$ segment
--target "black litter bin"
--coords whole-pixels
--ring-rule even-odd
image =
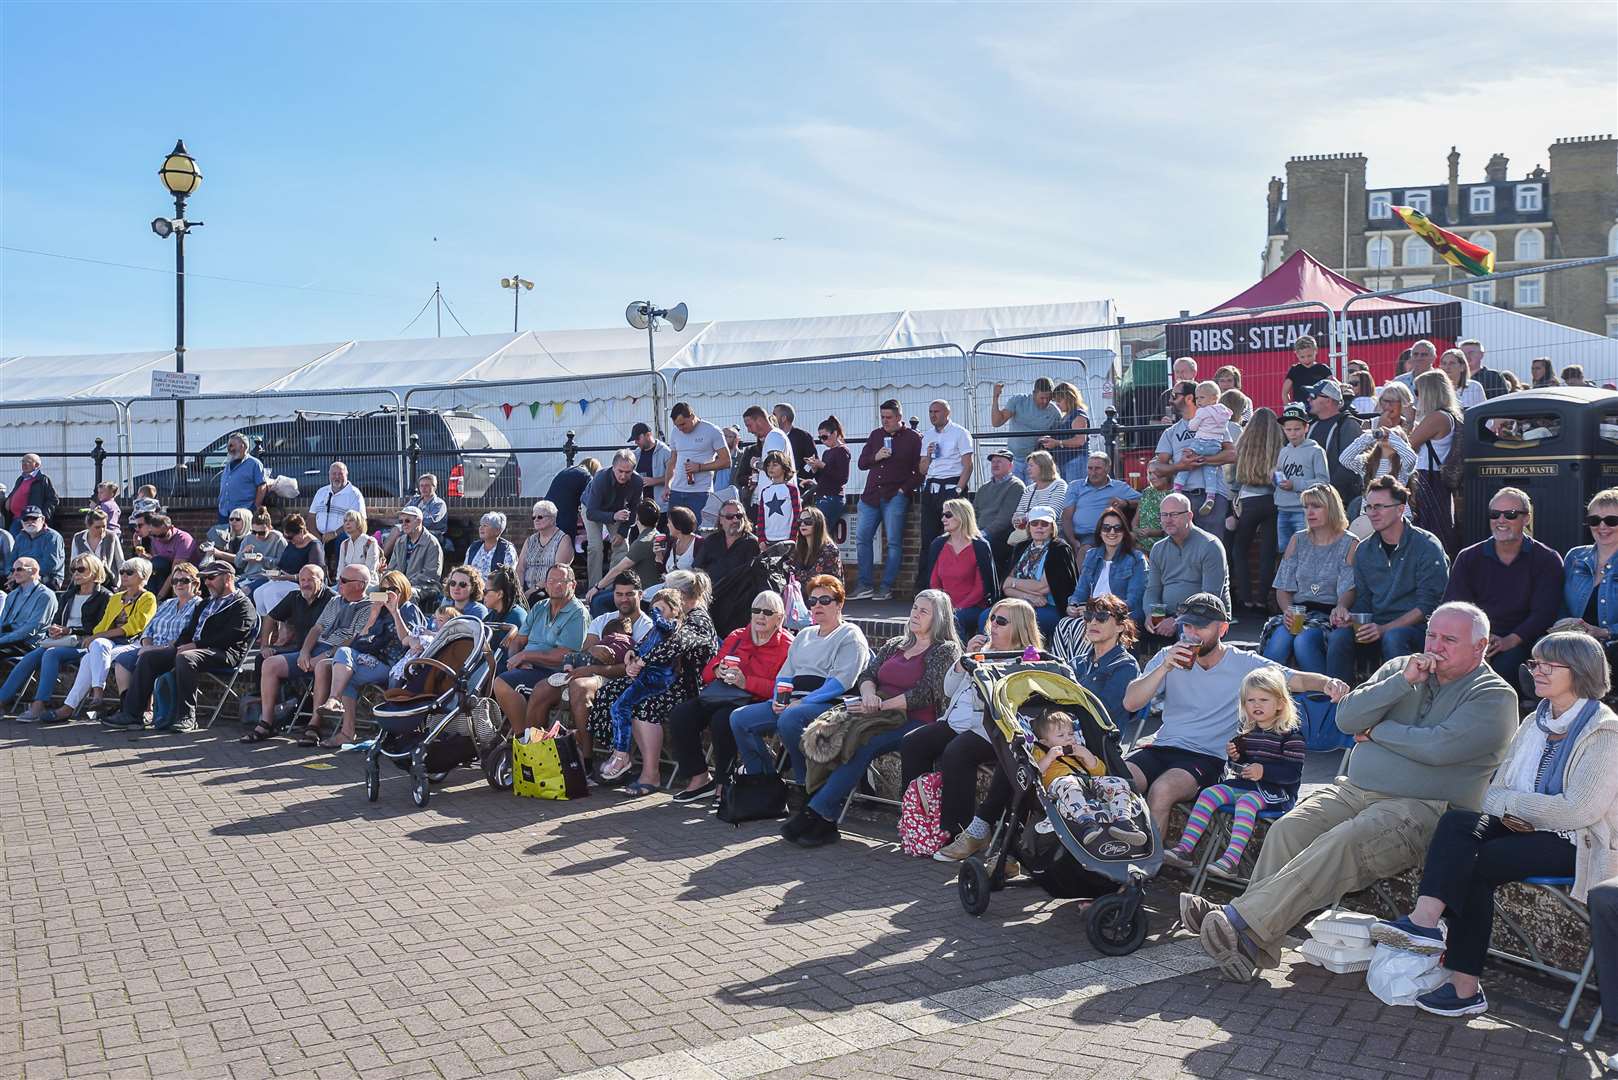
[[[1591,541],[1583,522],[1585,505],[1596,492],[1618,484],[1618,392],[1588,387],[1551,387],[1501,395],[1465,411],[1466,459],[1464,467],[1462,536],[1468,544],[1488,537],[1488,501],[1502,487],[1517,487],[1528,493],[1534,506],[1535,537],[1562,553]]]

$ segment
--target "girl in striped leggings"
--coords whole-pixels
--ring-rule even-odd
[[[1169,864],[1189,869],[1192,852],[1217,810],[1232,808],[1233,820],[1230,843],[1224,853],[1210,865],[1214,873],[1231,874],[1237,869],[1261,811],[1286,811],[1295,804],[1306,749],[1295,705],[1286,685],[1283,669],[1274,666],[1255,669],[1245,677],[1240,688],[1242,717],[1237,733],[1226,749],[1230,762],[1223,781],[1202,791],[1189,813],[1186,825],[1178,844],[1164,853]]]

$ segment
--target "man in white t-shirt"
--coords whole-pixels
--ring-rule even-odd
[[[1190,445],[1194,435],[1189,417],[1195,415],[1195,384],[1185,380],[1171,387],[1173,409],[1181,418],[1163,432],[1157,444],[1154,459],[1164,468],[1172,472],[1193,470],[1205,465],[1226,465],[1235,461],[1234,442],[1240,438],[1241,428],[1233,422],[1227,425],[1228,439],[1223,442],[1219,453],[1208,457],[1200,457]],[[1195,509],[1210,503],[1213,508],[1206,514],[1197,514],[1193,523],[1223,543],[1225,532],[1225,521],[1230,509],[1229,493],[1223,478],[1223,470],[1217,469],[1203,475],[1213,475],[1215,482],[1214,490],[1189,489],[1184,492]]]
[[[946,500],[966,497],[974,462],[972,436],[964,427],[952,421],[950,403],[940,399],[931,402],[928,409],[929,424],[921,430],[922,442],[919,462],[920,480],[920,557],[918,561],[916,592],[929,587],[931,568],[928,556],[932,543],[942,532],[942,508]]]
[[[770,452],[781,452],[789,464],[793,462],[792,446],[786,434],[774,426],[771,415],[760,406],[753,405],[743,412],[743,425],[757,442],[744,455],[751,467],[744,483],[739,477],[735,480],[738,492],[747,507],[752,508],[752,495],[763,481],[763,462]]]
[[[684,506],[700,518],[707,504],[709,493],[713,490],[714,472],[731,468],[731,455],[721,431],[712,424],[697,417],[687,402],[677,402],[671,410],[670,454],[663,489],[668,492],[669,506]]]

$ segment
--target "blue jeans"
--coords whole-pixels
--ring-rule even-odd
[[[83,650],[64,647],[51,648],[37,647],[18,659],[4,683],[0,688],[0,705],[9,705],[19,696],[29,676],[38,671],[39,677],[33,700],[42,704],[49,701],[58,678],[61,665],[67,663],[76,665],[83,654]]]
[[[836,523],[842,520],[846,512],[846,500],[843,495],[829,496],[817,498],[815,505],[821,512],[826,519],[828,530],[832,529]]]
[[[881,503],[880,507],[874,507],[862,500],[859,505],[857,528],[858,589],[872,588],[874,572],[874,538],[879,522],[884,532],[886,549],[883,568],[882,590],[891,591],[896,583],[902,557],[903,529],[908,506],[908,496],[899,492]]]
[[[1283,622],[1273,631],[1262,650],[1263,656],[1303,671],[1321,674],[1351,682],[1354,662],[1354,644],[1352,631],[1339,628],[1329,632],[1319,627],[1307,625],[1299,635],[1293,636]]]
[[[775,771],[774,761],[763,741],[763,737],[773,731],[777,732],[787,752],[795,779],[802,784],[806,774],[806,764],[801,747],[802,730],[831,707],[831,702],[808,704],[801,702],[790,705],[777,716],[769,701],[742,706],[731,713],[730,722],[743,766],[749,775],[772,775]]]
[[[1293,535],[1304,530],[1306,526],[1305,513],[1301,507],[1295,509],[1277,507],[1276,512],[1277,538],[1277,558],[1284,554],[1287,545]]]
[[[808,801],[808,806],[821,817],[829,821],[836,821],[849,795],[857,788],[871,762],[882,754],[899,750],[904,735],[924,725],[922,721],[908,720],[897,728],[877,734],[857,750],[852,758],[833,771],[824,783]]]
[[[611,704],[609,710],[614,751],[628,752],[632,743],[632,721],[635,707],[669,688],[674,682],[676,674],[672,667],[658,666],[647,666]]]
[[[1425,626],[1391,628],[1384,632],[1378,643],[1384,661],[1419,652],[1424,644]],[[1354,627],[1343,627],[1332,630],[1327,643],[1328,660],[1334,655],[1347,655],[1351,657],[1356,645],[1353,634]]]
[[[680,506],[687,508],[696,516],[699,524],[704,510],[707,505],[709,496],[708,492],[693,492],[669,491],[669,503],[671,507]]]
[[[362,686],[385,684],[389,679],[390,665],[366,654],[355,652],[352,648],[345,646],[337,649],[332,654],[333,666],[344,666],[352,669],[351,677],[341,696],[356,699]]]

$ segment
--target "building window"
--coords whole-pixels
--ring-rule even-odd
[[[1618,254],[1618,225],[1614,225],[1609,231],[1608,246],[1608,254]]]
[[[1544,280],[1542,276],[1537,275],[1515,279],[1515,303],[1518,308],[1533,307],[1539,307],[1544,305]]]
[[[1606,320],[1607,328],[1607,336],[1610,338],[1618,338],[1618,316],[1608,316]]]
[[[1543,206],[1542,191],[1542,185],[1537,183],[1524,183],[1516,186],[1516,209],[1520,212],[1540,212]]]
[[[1544,240],[1542,232],[1537,229],[1526,229],[1519,231],[1515,239],[1514,250],[1514,257],[1516,261],[1529,261],[1540,260],[1544,258]]]
[[[1429,214],[1431,200],[1429,191],[1406,191],[1405,196],[1405,205],[1424,214]]]
[[[1608,269],[1607,274],[1607,301],[1610,303],[1618,303],[1618,269]]]
[[[1402,264],[1409,266],[1421,266],[1430,265],[1432,260],[1432,248],[1425,240],[1418,236],[1411,235],[1404,239],[1402,253]]]
[[[1392,264],[1392,240],[1385,236],[1376,236],[1367,241],[1367,267],[1374,269],[1386,268]]]
[[[1475,187],[1470,190],[1470,212],[1474,215],[1490,215],[1494,213],[1494,191],[1492,187]]]
[[[1491,252],[1498,254],[1496,237],[1492,231],[1484,230],[1472,234],[1465,238],[1475,244]]]
[[[1391,194],[1387,192],[1374,192],[1369,195],[1369,204],[1368,217],[1372,220],[1386,220],[1390,218]]]
[[[1468,288],[1468,298],[1473,301],[1492,305],[1495,301],[1495,282],[1491,281],[1471,283]]]
[[[1402,284],[1404,288],[1419,288],[1431,286],[1433,279],[1431,275],[1411,276],[1406,275],[1402,280]]]

